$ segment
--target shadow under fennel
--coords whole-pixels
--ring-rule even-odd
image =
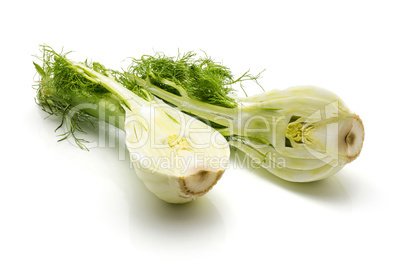
[[[242,151],[232,147],[231,150],[231,166],[240,167],[248,170],[255,175],[266,180],[275,185],[294,193],[317,201],[334,205],[346,205],[350,203],[350,198],[342,184],[340,178],[339,173],[331,176],[325,179],[311,182],[293,182],[282,179],[274,175],[267,170],[261,167],[257,164],[253,163],[252,159],[243,152]]]
[[[90,124],[82,128],[87,132],[81,136],[89,142],[90,147],[89,150],[98,152],[104,155],[105,166],[99,169],[113,169],[113,174],[117,175],[110,179],[119,189],[127,202],[129,213],[129,225],[132,241],[141,241],[145,248],[148,246],[150,250],[156,246],[153,244],[160,244],[168,246],[173,243],[185,246],[191,244],[194,240],[201,247],[207,248],[211,242],[219,243],[224,241],[225,234],[224,223],[220,213],[213,203],[208,197],[209,193],[189,203],[181,204],[170,204],[163,201],[158,198],[146,188],[142,181],[136,175],[135,170],[130,160],[129,153],[125,145],[125,132],[109,124],[95,121],[92,127]],[[214,192],[213,188],[210,192]]]

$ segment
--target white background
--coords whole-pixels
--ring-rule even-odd
[[[402,184],[400,155],[402,71],[401,9],[396,1],[197,1],[39,1],[8,1],[2,4],[0,12],[1,38],[1,117],[0,244],[0,268],[236,268],[240,267],[255,268],[401,268],[402,233],[401,228]],[[39,45],[45,43],[57,50],[62,49],[76,51],[70,56],[81,61],[87,58],[101,62],[112,68],[124,67],[123,59],[161,51],[173,56],[177,51],[204,50],[213,58],[229,66],[237,76],[249,69],[254,73],[267,69],[261,82],[265,89],[282,89],[296,85],[312,84],[334,91],[363,119],[366,131],[365,143],[361,156],[333,177],[315,183],[301,184],[285,182],[262,170],[228,169],[217,186],[203,198],[178,207],[160,201],[147,191],[130,167],[128,159],[120,160],[117,147],[97,147],[86,153],[68,142],[58,142],[54,130],[59,123],[57,119],[48,118],[35,103],[33,55],[39,53]],[[89,133],[90,141],[98,141],[97,133]],[[258,88],[250,88],[249,92],[261,92]]]

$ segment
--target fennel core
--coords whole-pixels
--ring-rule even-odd
[[[144,183],[147,188],[159,198],[170,203],[183,203],[191,201],[209,191],[221,177],[226,168],[230,152],[229,147],[223,136],[202,122],[187,115],[165,104],[141,88],[131,85],[127,88],[120,83],[119,73],[107,69],[99,63],[77,63],[66,58],[67,54],[59,54],[46,46],[42,46],[42,67],[35,63],[35,67],[41,79],[37,85],[37,102],[45,111],[62,117],[62,124],[67,125],[67,130],[62,139],[73,136],[79,146],[85,148],[84,141],[75,136],[75,131],[82,131],[80,123],[90,120],[94,117],[112,124],[126,132],[126,144],[137,175]],[[164,160],[166,165],[160,166],[160,160]]]

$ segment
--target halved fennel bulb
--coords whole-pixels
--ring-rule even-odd
[[[217,125],[215,129],[225,136],[231,145],[241,150],[251,157],[255,164],[266,169],[275,175],[288,181],[305,182],[319,180],[333,175],[357,157],[362,149],[364,137],[364,129],[361,119],[349,109],[337,95],[325,89],[313,86],[301,86],[293,87],[283,90],[274,90],[257,95],[248,97],[229,95],[239,103],[236,108],[230,108],[214,105],[190,98],[185,95],[179,96],[131,74],[126,74],[129,78],[148,91],[184,111]]]
[[[287,180],[301,182],[313,181],[325,178],[337,172],[347,164],[355,160],[361,151],[364,139],[364,129],[361,119],[349,109],[337,95],[325,89],[313,86],[300,86],[289,88],[285,90],[276,90],[251,97],[242,98],[236,97],[242,104],[239,108],[240,119],[250,122],[246,128],[251,129],[244,138],[235,137],[229,142],[253,158],[261,160],[260,165],[278,176]],[[249,115],[258,112],[262,117],[251,123],[253,116]],[[259,124],[265,127],[260,130],[255,126]],[[256,141],[251,137],[257,137],[261,141]],[[269,140],[269,147],[265,142]]]
[[[221,177],[228,165],[230,151],[228,143],[221,134],[204,123],[178,110],[167,105],[142,89],[127,89],[117,81],[116,74],[97,63],[80,63],[72,61],[66,58],[66,54],[58,54],[48,47],[43,45],[42,67],[35,63],[35,67],[41,77],[37,87],[37,102],[45,110],[52,114],[61,115],[64,123],[70,125],[65,137],[71,134],[80,147],[84,147],[82,141],[74,135],[74,131],[80,130],[79,123],[84,120],[90,120],[88,115],[110,123],[124,130],[126,134],[126,145],[130,153],[130,158],[138,176],[149,190],[162,200],[171,203],[183,203],[191,201],[209,191]]]

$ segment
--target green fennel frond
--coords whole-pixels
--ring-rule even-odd
[[[158,87],[162,89],[183,97],[187,97],[207,103],[224,107],[231,108],[237,107],[237,102],[228,95],[236,90],[232,86],[238,82],[243,89],[241,82],[252,80],[256,82],[261,73],[256,76],[252,76],[248,71],[240,77],[235,79],[229,68],[214,61],[206,55],[203,57],[197,57],[197,54],[193,52],[188,52],[183,54],[179,54],[175,57],[169,57],[161,53],[157,53],[153,56],[147,55],[143,56],[139,59],[134,59],[128,70],[129,73],[148,81]]]
[[[36,101],[42,108],[46,112],[51,115],[60,116],[61,122],[55,131],[57,131],[64,127],[64,133],[59,135],[61,138],[59,141],[67,139],[71,136],[80,148],[88,150],[84,144],[86,140],[78,137],[75,133],[85,133],[81,125],[84,121],[93,125],[92,118],[73,106],[75,100],[90,96],[100,98],[108,92],[97,84],[87,80],[80,74],[71,68],[66,58],[67,53],[57,53],[50,47],[43,45],[41,47],[42,57],[36,56],[42,63],[42,67],[34,61],[34,65],[40,79],[34,87],[37,90]]]
[[[63,53],[58,53],[48,46],[44,45],[40,47],[43,55],[35,57],[42,62],[40,65],[34,61],[34,66],[40,78],[33,87],[37,90],[36,101],[42,108],[47,113],[61,117],[61,125],[55,130],[60,130],[62,126],[66,129],[62,136],[61,140],[65,140],[71,136],[80,148],[87,149],[84,145],[85,140],[77,137],[76,133],[84,133],[81,123],[89,123],[93,125],[92,118],[82,107],[87,108],[93,106],[103,100],[115,101],[119,109],[123,110],[119,104],[121,103],[118,98],[98,82],[86,75],[83,71],[73,67],[72,62],[65,57],[71,52]],[[123,79],[119,72],[109,70],[99,63],[86,60],[82,64],[102,74],[117,80]],[[149,94],[132,83],[130,90],[139,96],[147,100],[152,98]]]

